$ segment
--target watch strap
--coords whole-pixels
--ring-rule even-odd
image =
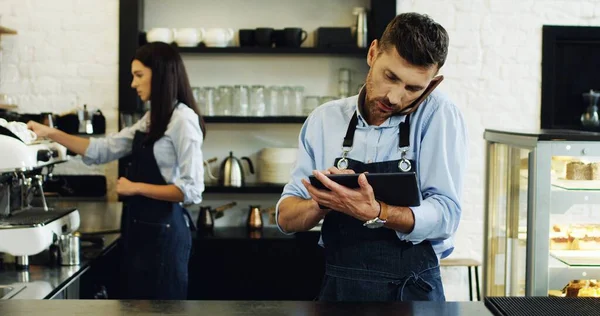
[[[378,217],[378,218],[384,221],[387,221],[388,215],[388,206],[386,203],[379,201],[378,201],[380,205],[380,213]]]

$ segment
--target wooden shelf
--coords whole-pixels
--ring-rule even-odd
[[[307,117],[301,116],[269,116],[261,117],[239,116],[204,116],[205,122],[210,123],[281,123],[285,124],[296,123],[304,123]]]
[[[18,108],[18,106],[16,105],[0,104],[0,110],[14,110]]]
[[[332,55],[352,57],[362,57],[366,58],[368,50],[367,48],[349,47],[328,48],[314,47],[300,47],[296,48],[284,47],[209,47],[202,46],[192,47],[179,47],[175,46],[181,54],[262,54],[266,55],[270,54],[281,55]]]
[[[12,29],[0,26],[0,34],[8,34],[13,35],[17,34],[17,31]]]
[[[227,187],[215,185],[206,185],[204,193],[227,193],[250,194],[281,194],[283,190],[284,185],[270,184],[252,183],[248,183],[243,187]]]

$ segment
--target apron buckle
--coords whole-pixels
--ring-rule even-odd
[[[412,164],[410,160],[406,158],[406,154],[408,150],[408,148],[404,148],[403,150],[402,148],[401,158],[399,162],[398,163],[398,167],[401,171],[406,172],[411,171],[412,167]]]
[[[345,170],[348,166],[348,161],[347,156],[352,147],[342,147],[342,155],[341,159],[337,162],[336,167],[340,170]]]

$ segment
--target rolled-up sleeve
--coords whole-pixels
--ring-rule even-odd
[[[449,238],[456,232],[461,216],[461,196],[468,156],[467,152],[468,146],[466,126],[463,118],[457,107],[453,105],[444,104],[434,111],[429,123],[424,127],[418,164],[420,187],[423,198],[420,206],[411,207],[415,220],[413,232],[406,234],[397,232],[398,237],[402,240],[409,241],[415,244],[427,240],[444,240]]]
[[[278,218],[279,212],[279,206],[282,200],[290,196],[294,196],[306,199],[310,199],[310,195],[302,183],[301,179],[305,179],[311,175],[312,171],[316,169],[313,148],[311,147],[308,132],[309,126],[312,125],[313,118],[310,115],[302,127],[299,136],[299,143],[297,157],[291,172],[289,182],[284,187],[281,197],[276,205],[276,213],[275,217],[277,226],[282,233],[290,234],[283,230],[279,224]]]
[[[184,198],[183,204],[199,204],[202,200],[202,194],[204,190],[204,172],[202,147],[203,141],[203,134],[199,125],[197,116],[180,116],[176,119],[170,122],[171,127],[168,130],[168,136],[171,137],[175,150],[179,172],[179,176],[175,179],[173,184],[177,186],[182,191]]]
[[[131,153],[133,140],[135,136],[136,130],[145,131],[148,118],[148,112],[141,119],[132,126],[124,128],[119,132],[103,138],[90,138],[90,142],[82,158],[83,162],[88,165],[95,164],[102,164],[119,159]]]

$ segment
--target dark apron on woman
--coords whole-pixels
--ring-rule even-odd
[[[414,301],[418,300],[439,301],[445,300],[441,279],[438,259],[429,240],[414,245],[410,242],[400,240],[394,230],[384,227],[373,229],[365,227],[362,221],[337,211],[331,211],[325,216],[321,231],[325,249],[326,267],[320,294],[318,299],[324,301]],[[342,157],[336,159],[334,165],[340,169],[350,169],[358,173],[416,172],[417,168],[416,163],[404,157],[410,145],[410,116],[406,116],[406,120],[399,126],[399,146],[402,151],[402,159],[375,163],[363,163],[346,157],[351,148],[358,120],[356,111],[351,120],[344,140]],[[398,188],[399,195],[403,188]]]
[[[139,195],[127,197],[123,210],[122,223],[122,277],[124,282],[122,290],[123,299],[168,300],[187,300],[188,272],[188,264],[191,248],[191,231],[193,223],[187,210],[177,203],[153,199]],[[127,176],[130,181],[158,185],[167,185],[161,174],[154,155],[153,143],[149,144],[143,143],[147,134],[137,131],[134,138],[132,153],[132,161],[127,172]]]

